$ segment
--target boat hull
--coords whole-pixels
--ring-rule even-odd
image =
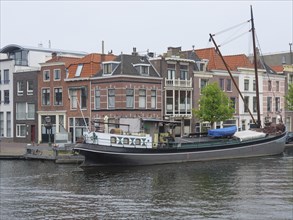
[[[184,148],[184,147],[153,149],[129,148],[105,146],[93,144],[80,144],[75,147],[76,151],[85,156],[85,160],[81,167],[108,166],[113,166],[144,165],[164,164],[173,163],[177,163],[197,161],[201,161],[225,159],[237,158],[254,157],[283,154],[285,146],[286,135],[285,133],[277,137],[267,138],[262,140],[245,142],[241,142],[230,144],[226,144],[222,145],[218,144],[214,146],[198,147],[192,147]]]

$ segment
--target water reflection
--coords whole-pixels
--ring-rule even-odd
[[[292,214],[292,153],[284,156],[234,160],[228,160],[191,163],[136,167],[101,168],[94,170],[83,171],[76,166],[66,165],[58,165],[50,162],[28,161],[0,161],[1,181],[1,219],[43,219],[171,219],[211,219],[216,218],[227,219],[290,219]]]

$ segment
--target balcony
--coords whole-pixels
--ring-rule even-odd
[[[165,87],[176,87],[185,88],[183,87],[188,88],[192,88],[192,80],[188,79],[190,80],[173,79],[166,79],[165,77]]]

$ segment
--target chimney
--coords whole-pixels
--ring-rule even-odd
[[[135,56],[139,54],[136,52],[136,47],[133,47],[133,50],[132,55],[136,55]]]
[[[104,41],[102,39],[102,54],[104,54]]]
[[[57,53],[55,52],[54,52],[50,55],[52,55],[52,59],[55,59],[57,57]]]

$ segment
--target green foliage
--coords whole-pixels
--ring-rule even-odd
[[[199,101],[199,109],[193,109],[193,114],[202,121],[210,121],[212,127],[215,122],[224,121],[231,118],[232,118],[233,114],[234,114],[235,110],[232,105],[233,105],[231,101],[227,95],[221,90],[217,83],[212,83],[214,84],[209,84],[203,88],[201,97]]]
[[[286,105],[287,110],[288,110],[292,111],[293,109],[293,84],[289,84],[289,87],[287,95],[285,95]]]

